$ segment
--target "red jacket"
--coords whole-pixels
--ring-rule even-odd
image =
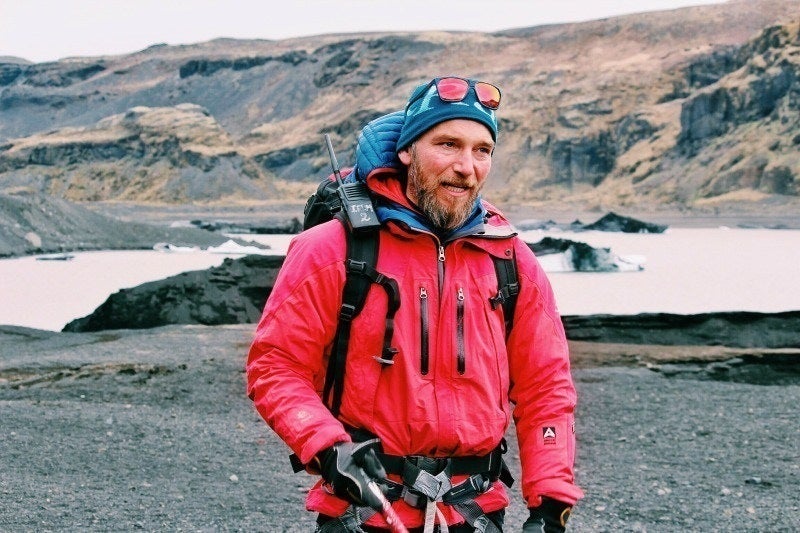
[[[583,495],[574,482],[574,411],[576,396],[570,372],[567,342],[549,282],[529,247],[517,237],[500,213],[491,212],[483,234],[464,237],[442,245],[434,235],[390,221],[381,228],[377,270],[399,282],[401,304],[396,316],[392,346],[399,350],[392,366],[383,366],[373,357],[381,353],[387,304],[384,290],[373,284],[364,308],[352,325],[340,419],[350,425],[380,436],[385,453],[396,455],[456,456],[485,455],[497,447],[513,416],[517,428],[522,468],[522,491],[529,507],[538,505],[543,494],[571,504]],[[335,334],[344,278],[345,235],[342,223],[332,221],[307,230],[294,238],[256,331],[247,362],[248,392],[260,414],[304,464],[325,448],[337,442],[351,440],[340,421],[333,417],[321,400],[328,353]],[[497,281],[490,255],[507,257],[516,255],[520,287],[512,331],[506,343],[502,308],[492,309],[489,299],[497,293]],[[319,481],[307,496],[307,509],[335,517],[348,507]],[[369,177],[370,188],[379,194],[407,204],[400,182],[391,174]],[[504,485],[500,482],[476,499],[486,513],[508,505]],[[423,525],[423,512],[398,501],[394,505],[407,527]],[[420,350],[425,335],[430,353],[427,373],[423,374]],[[440,504],[449,523],[464,521],[454,510]],[[427,307],[427,331],[422,331],[421,308]],[[464,328],[456,329],[456,315],[463,312]],[[383,524],[377,514],[367,524]]]

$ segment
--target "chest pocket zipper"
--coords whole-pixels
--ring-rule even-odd
[[[420,309],[420,357],[421,373],[426,376],[429,371],[429,327],[428,304],[428,297],[426,287],[420,287],[419,299]]]
[[[464,315],[465,299],[463,289],[459,286],[457,296],[457,315],[456,319],[457,351],[457,369],[459,374],[462,375],[466,372],[466,353],[464,331]]]

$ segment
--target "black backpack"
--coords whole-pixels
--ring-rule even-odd
[[[371,284],[375,283],[381,285],[387,293],[388,304],[382,352],[376,359],[383,365],[391,365],[397,350],[391,346],[394,324],[394,316],[400,305],[399,288],[395,280],[385,276],[374,269],[377,265],[380,223],[374,224],[354,230],[348,218],[352,211],[342,207],[341,179],[324,178],[321,182],[316,192],[310,196],[304,209],[304,230],[335,218],[343,224],[347,235],[347,252],[345,261],[346,279],[344,286],[337,330],[326,374],[323,395],[323,399],[336,417],[339,413],[344,383],[345,362],[353,319],[362,311]],[[511,330],[519,286],[515,258],[499,258],[492,256],[498,282],[498,293],[490,300],[493,310],[502,305],[504,314],[506,337]],[[369,194],[365,183],[348,181],[347,188],[362,187],[358,194],[367,199]]]

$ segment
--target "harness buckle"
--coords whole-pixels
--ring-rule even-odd
[[[457,485],[453,486],[443,498],[444,503],[452,504],[457,503],[466,499],[471,499],[488,491],[491,487],[492,482],[489,477],[481,474],[475,474],[470,476],[465,480]]]
[[[405,503],[414,508],[419,509],[425,509],[427,502],[427,497],[420,493],[411,490],[407,487],[404,487],[402,494],[402,498]]]
[[[423,470],[421,470],[411,486],[415,490],[419,492],[430,500],[436,501],[440,501],[445,493],[451,490],[452,484],[446,471],[442,471],[435,476]]]
[[[432,475],[436,475],[446,469],[449,464],[449,459],[445,458],[437,458],[418,455],[406,456],[405,460],[418,469],[426,472]]]

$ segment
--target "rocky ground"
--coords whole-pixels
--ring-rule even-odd
[[[140,331],[122,330],[93,333],[59,333],[0,326],[0,472],[0,531],[110,530],[181,531],[312,531],[312,516],[303,510],[304,491],[312,479],[291,473],[287,450],[260,419],[244,394],[244,360],[253,326],[170,326]],[[754,350],[717,347],[679,347],[615,345],[572,342],[573,372],[579,392],[577,477],[587,496],[574,510],[571,531],[795,531],[800,530],[800,461],[797,454],[796,404],[800,389],[796,350]],[[519,531],[526,513],[518,491],[512,490],[515,498],[509,511],[507,531]],[[510,466],[518,472],[518,456],[511,433]]]
[[[244,360],[253,324],[222,326],[176,325],[140,330],[110,330],[94,333],[55,333],[0,325],[0,531],[105,531],[128,530],[311,532],[314,517],[303,511],[303,496],[312,479],[290,472],[287,449],[263,423],[244,394]],[[800,531],[800,467],[796,405],[800,392],[799,349],[705,346],[659,346],[571,341],[574,373],[579,392],[577,476],[587,495],[574,510],[571,531]],[[297,213],[297,207],[258,206],[218,209],[191,209],[99,204],[91,209],[126,222],[141,221],[164,227],[179,219],[279,222]],[[704,213],[683,217],[676,213],[656,213],[641,218],[653,222],[688,226],[753,224],[768,227],[798,227],[798,219]],[[599,212],[580,217],[556,211],[518,210],[512,219],[541,218],[567,223],[577,217],[588,223],[603,215]],[[519,531],[527,512],[515,487],[506,531]],[[518,456],[512,430],[509,464],[518,473]]]

